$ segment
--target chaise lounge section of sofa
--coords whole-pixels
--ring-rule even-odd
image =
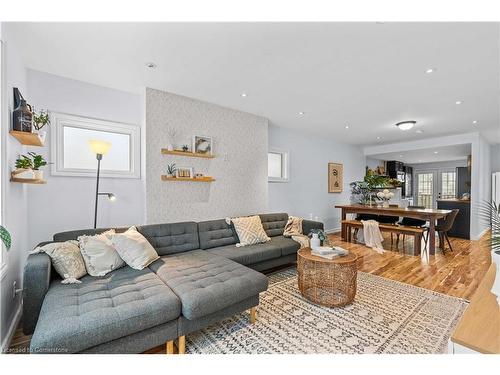
[[[239,240],[234,228],[223,220],[146,225],[137,227],[161,257],[148,267],[139,271],[126,266],[101,277],[83,276],[81,284],[61,284],[60,279],[52,267],[50,258],[44,253],[29,255],[25,269],[23,301],[23,330],[25,334],[33,333],[30,349],[31,353],[139,353],[168,342],[167,348],[172,348],[172,341],[179,338],[179,352],[184,352],[185,335],[250,308],[254,312],[259,303],[259,294],[268,288],[268,278],[259,272],[294,262],[299,245],[293,240],[283,237],[283,230],[288,218],[287,214],[260,214],[265,231],[272,240],[262,244],[240,247],[235,247]],[[75,239],[84,234],[92,235],[110,228],[92,230],[79,230],[54,234],[54,243]],[[303,220],[304,234],[314,228],[324,228],[322,223]],[[117,228],[119,233],[127,228]]]

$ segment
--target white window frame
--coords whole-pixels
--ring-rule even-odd
[[[274,149],[270,149],[269,151],[268,149],[268,154],[270,153],[281,154],[282,162],[281,169],[282,167],[281,175],[284,176],[280,178],[276,177],[272,177],[268,176],[268,182],[275,182],[284,183],[289,182],[289,169],[290,171],[289,164],[290,156],[288,151]]]
[[[140,178],[140,168],[141,162],[140,147],[141,143],[140,138],[140,127],[137,125],[121,123],[55,112],[51,112],[51,150],[52,160],[51,174],[54,176],[73,176],[90,177],[95,178],[96,169],[86,169],[64,168],[64,148],[63,127],[68,126],[83,129],[125,134],[130,136],[130,169],[126,171],[101,170],[100,177],[123,178]]]

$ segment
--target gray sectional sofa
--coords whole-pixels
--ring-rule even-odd
[[[260,215],[265,231],[272,240],[266,243],[236,248],[235,244],[239,242],[235,229],[223,220],[147,225],[137,227],[158,252],[160,258],[145,269],[139,271],[126,266],[101,277],[83,276],[81,284],[61,284],[58,274],[53,270],[49,256],[43,253],[30,255],[25,266],[23,302],[23,330],[25,334],[33,334],[30,347],[31,353],[139,353],[179,338],[179,351],[183,352],[186,335],[230,316],[255,307],[259,304],[259,294],[268,288],[268,278],[259,272],[294,262],[299,245],[289,238],[283,237],[283,230],[288,218],[287,213]],[[74,239],[81,235],[101,233],[109,228],[93,230],[81,230],[58,233],[53,236],[53,243]],[[303,231],[307,233],[314,228],[324,229],[322,223],[304,220]],[[127,228],[116,228],[119,233]]]

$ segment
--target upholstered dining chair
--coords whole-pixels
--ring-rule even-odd
[[[398,222],[398,225],[408,226],[420,228],[424,228],[426,226],[427,222],[428,221],[413,218],[403,217],[401,221]],[[406,208],[413,209],[425,209],[425,206],[418,206],[410,205]],[[400,235],[398,233],[396,242],[396,246],[398,246],[399,242]],[[403,251],[404,249],[405,235],[403,234],[402,241]]]
[[[445,218],[438,220],[438,221],[435,227],[435,231],[438,232],[439,239],[442,246],[443,254],[445,250],[445,245],[444,240],[446,240],[451,251],[453,252],[453,250],[447,233],[452,227],[459,211],[459,209],[453,209],[450,214],[448,214]],[[426,247],[429,235],[429,228],[427,227],[425,232],[427,235],[424,234],[424,241]]]

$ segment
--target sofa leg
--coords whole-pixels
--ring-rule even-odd
[[[180,336],[178,340],[178,353],[181,354],[185,354],[185,336]]]
[[[252,307],[250,310],[250,323],[253,324],[255,323],[257,315],[256,307]]]
[[[166,354],[174,354],[174,342],[172,341],[167,341],[166,346]]]

